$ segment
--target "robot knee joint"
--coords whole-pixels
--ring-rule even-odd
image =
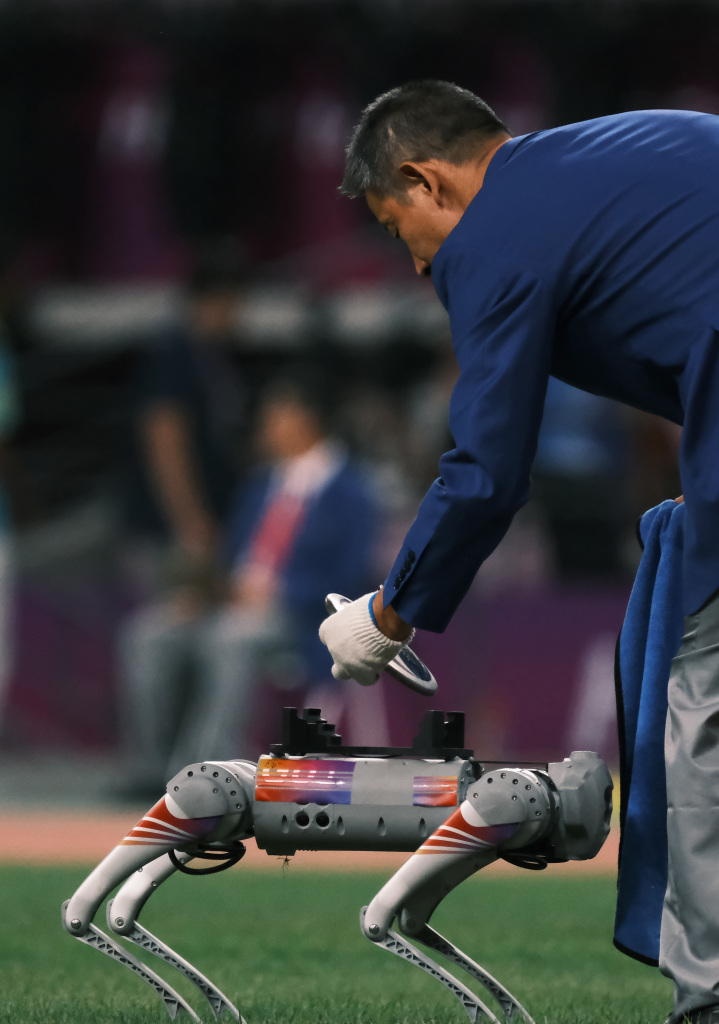
[[[167,784],[167,797],[179,809],[184,817],[195,819],[201,818],[218,819],[216,828],[212,828],[212,838],[219,828],[224,836],[227,826],[231,822],[233,832],[240,828],[244,821],[251,822],[252,814],[252,792],[248,793],[245,782],[225,764],[210,762],[199,762],[188,766],[176,774]]]
[[[483,774],[478,781],[469,787],[467,797],[485,824],[507,830],[507,836],[498,843],[502,850],[517,850],[532,844],[547,835],[554,826],[557,814],[556,801],[551,787],[539,772],[518,768],[500,768]]]

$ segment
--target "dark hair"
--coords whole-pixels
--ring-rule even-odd
[[[187,290],[194,298],[218,292],[228,292],[236,290],[248,282],[250,278],[248,257],[242,246],[233,239],[224,239],[202,246],[197,253],[187,283]]]
[[[399,163],[407,159],[419,161],[437,157],[456,165],[470,159],[484,143],[503,133],[509,134],[508,129],[484,101],[469,91],[449,82],[425,80],[405,84],[381,95],[366,107],[347,148],[344,178],[339,191],[354,199],[370,190],[381,195],[402,194],[405,188],[398,174]]]
[[[328,373],[318,367],[300,360],[291,362],[265,384],[261,397],[262,403],[286,402],[297,405],[314,416],[323,432],[327,432],[332,428],[336,407],[335,401],[336,383]]]

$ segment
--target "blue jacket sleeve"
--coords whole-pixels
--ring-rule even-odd
[[[385,600],[407,621],[421,628],[442,632],[470,586],[479,567],[502,539],[516,511],[528,500],[531,464],[535,455],[549,373],[556,317],[551,289],[531,270],[480,257],[476,252],[454,248],[436,257],[432,275],[439,295],[449,312],[453,341],[461,371],[451,399],[450,426],[456,447],[440,460],[440,475],[425,497],[385,583]]]

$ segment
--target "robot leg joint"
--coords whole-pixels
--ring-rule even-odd
[[[595,752],[575,751],[561,762],[549,763],[546,769],[501,768],[484,774],[468,790],[467,799],[483,825],[490,826],[496,834],[496,844],[501,856],[529,866],[542,866],[547,863],[591,859],[599,852],[609,832],[612,809],[612,778],[604,762]]]
[[[227,762],[213,762],[207,761],[188,765],[175,775],[167,784],[167,794],[168,806],[172,809],[177,808],[183,817],[190,819],[218,819],[217,826],[203,839],[207,843],[242,831],[246,835],[251,834],[252,820],[252,807],[256,766],[250,762],[239,761]]]

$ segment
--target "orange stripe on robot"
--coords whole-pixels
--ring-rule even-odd
[[[167,806],[164,796],[129,832],[120,845],[154,844],[159,845],[179,845],[196,836],[205,835],[221,820],[221,816],[183,819],[175,817]]]

